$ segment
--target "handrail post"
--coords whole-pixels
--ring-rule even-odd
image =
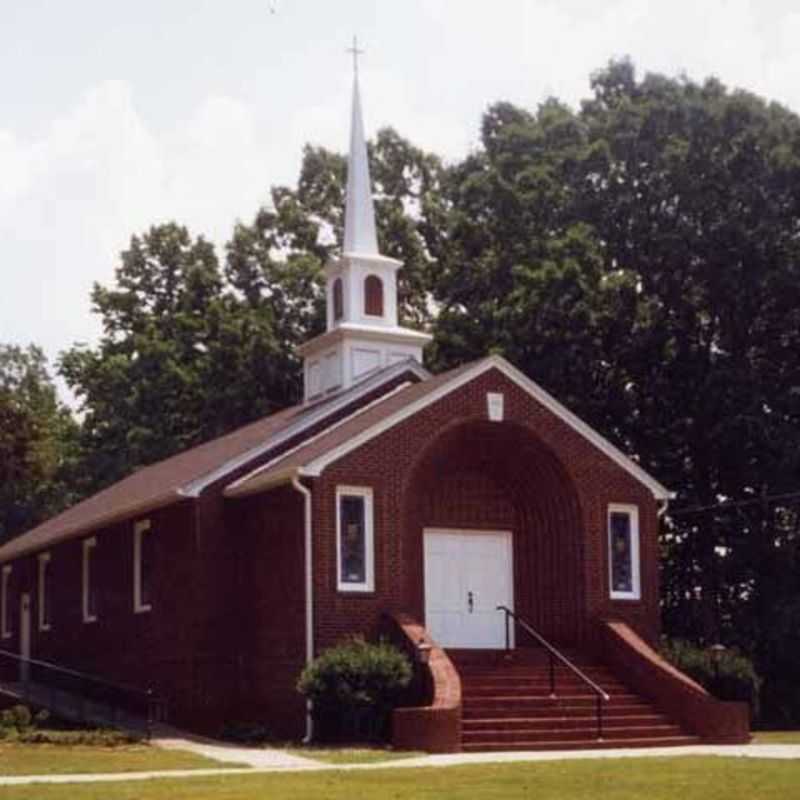
[[[507,609],[504,608],[505,616],[505,647],[507,653],[510,649],[510,616]]]
[[[152,737],[153,719],[153,692],[152,688],[147,688],[147,719],[146,723],[147,727],[147,742],[151,741]]]
[[[597,729],[598,733],[597,736],[599,742],[603,739],[603,698],[598,694],[596,698],[597,720]]]

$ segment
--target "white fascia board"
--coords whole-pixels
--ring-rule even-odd
[[[224,496],[230,498],[241,498],[271,489],[281,485],[290,483],[295,479],[305,475],[305,471],[298,467],[291,467],[284,470],[277,471],[268,476],[250,475],[233,483],[224,489]]]
[[[171,490],[146,502],[131,504],[97,516],[82,525],[68,525],[62,529],[57,530],[42,540],[31,543],[24,541],[25,533],[0,547],[0,562],[15,559],[28,554],[47,549],[63,541],[80,536],[85,536],[101,528],[123,520],[149,512],[154,511],[183,499],[180,493],[176,490]]]
[[[413,403],[322,456],[305,465],[305,473],[310,476],[318,477],[327,466],[377,436],[483,374],[490,369],[497,369],[541,404],[567,424],[650,490],[657,500],[667,500],[676,496],[596,431],[581,420],[542,388],[501,357],[495,355],[480,361],[474,367],[459,375],[430,394]]]
[[[210,485],[288,440],[298,435],[315,424],[372,391],[383,383],[410,369],[421,381],[430,378],[430,373],[415,360],[410,358],[382,370],[341,393],[336,399],[328,398],[317,411],[308,413],[302,420],[290,425],[261,444],[226,462],[212,472],[181,487],[179,491],[182,496],[197,497]]]
[[[271,476],[260,478],[276,464],[320,438],[392,396],[408,387],[410,382],[404,382],[386,394],[381,396],[312,436],[241,477],[227,486],[222,493],[227,497],[237,497],[245,495],[291,481],[295,478],[304,476],[311,477],[305,467],[290,467],[276,472]]]
[[[404,265],[402,261],[391,257],[376,253],[371,254],[355,252],[343,252],[341,260],[357,261],[365,264],[372,263],[391,266],[398,270]]]
[[[430,342],[433,338],[431,334],[399,326],[369,325],[348,322],[339,324],[334,328],[304,343],[296,348],[298,354],[305,357],[313,354],[343,339],[355,337],[402,344],[413,344],[423,346]]]

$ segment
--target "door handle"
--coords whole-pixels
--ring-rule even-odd
[[[472,591],[468,591],[467,596],[468,611],[470,614],[474,612],[474,596]]]

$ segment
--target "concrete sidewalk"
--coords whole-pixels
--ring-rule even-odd
[[[800,745],[701,745],[682,747],[603,750],[499,752],[439,755],[429,755],[386,762],[363,764],[332,765],[274,750],[221,746],[227,756],[236,755],[236,763],[246,763],[241,754],[248,753],[247,760],[260,761],[260,765],[242,768],[232,768],[91,774],[20,776],[0,776],[0,786],[47,784],[123,782],[159,779],[317,771],[362,771],[388,769],[431,768],[477,764],[535,762],[575,760],[654,757],[707,756],[800,760]],[[204,754],[210,753],[218,744],[193,743],[185,739],[167,739],[162,746]],[[194,747],[203,747],[202,751]]]
[[[199,736],[164,725],[157,725],[150,744],[163,749],[186,751],[224,763],[234,764],[257,769],[297,769],[318,767],[319,762],[312,759],[294,755],[276,748],[245,747]]]

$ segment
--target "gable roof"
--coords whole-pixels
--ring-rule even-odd
[[[330,464],[426,407],[491,369],[497,369],[650,490],[657,500],[669,500],[675,495],[596,431],[576,416],[541,387],[500,356],[490,356],[406,388],[381,400],[287,452],[234,482],[226,488],[225,495],[234,497],[255,493],[300,476],[317,477]]]
[[[218,438],[141,469],[34,528],[0,546],[0,562],[4,562],[111,523],[150,511],[187,498],[197,497],[208,486],[274,449],[287,440],[302,436],[305,431],[380,389],[384,385],[409,373],[414,379],[423,380],[430,375],[418,362],[407,360],[383,369],[349,389],[313,403],[296,405],[270,415]]]

